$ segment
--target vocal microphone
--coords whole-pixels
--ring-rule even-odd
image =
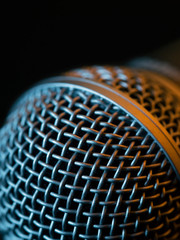
[[[3,126],[0,131],[0,231],[6,240],[79,240],[83,239],[106,240],[176,240],[180,239],[180,88],[179,84],[180,76],[178,65],[180,61],[171,65],[170,61],[165,62],[144,58],[140,58],[129,62],[123,66],[90,66],[66,72],[58,76],[43,80],[24,93],[11,108]]]

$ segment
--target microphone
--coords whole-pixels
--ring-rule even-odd
[[[42,239],[47,240],[78,240],[82,239],[109,240],[136,240],[140,239],[155,240],[176,240],[180,238],[180,103],[178,76],[163,73],[162,68],[159,72],[147,63],[143,65],[141,60],[129,62],[126,66],[93,66],[72,70],[64,73],[60,76],[52,77],[38,83],[20,97],[10,110],[4,125],[0,131],[0,229],[5,239],[20,240]]]

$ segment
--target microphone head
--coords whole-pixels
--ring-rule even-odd
[[[34,86],[18,99],[10,111],[5,123],[0,132],[0,230],[6,239],[18,240],[22,239],[67,240],[87,239],[126,240],[130,239],[167,240],[180,238],[180,190],[179,186],[180,176],[180,99],[178,86],[176,87],[164,77],[147,71],[114,66],[94,66],[80,69],[76,69],[57,77],[50,78]]]

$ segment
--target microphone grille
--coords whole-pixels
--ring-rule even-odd
[[[178,89],[171,88],[173,84],[172,80],[168,85],[168,80],[161,76],[157,74],[148,71],[115,66],[95,66],[91,67],[86,67],[79,69],[75,69],[64,74],[67,76],[81,77],[83,78],[104,83],[117,89],[120,91],[125,93],[140,104],[147,110],[155,117],[156,117],[163,126],[170,134],[180,149],[180,98],[179,93],[180,89],[178,84],[176,87]]]
[[[37,86],[28,91],[17,103],[9,115],[5,124],[0,131],[0,230],[7,236],[11,234],[18,239],[72,240],[81,239],[137,239],[141,238],[152,239],[178,239],[180,235],[180,194],[179,183],[173,169],[167,159],[164,151],[159,144],[136,118],[130,115],[126,110],[104,97],[77,86],[68,86],[62,82],[61,86],[46,84]],[[70,72],[64,75],[83,77],[87,74],[96,80],[105,82],[128,94],[156,116],[173,137],[179,147],[179,139],[177,134],[179,130],[179,122],[176,97],[172,96],[167,101],[164,88],[160,89],[138,75],[136,79],[130,70],[111,68],[94,67]],[[114,75],[114,71],[119,72],[120,80]],[[108,80],[108,73],[112,73],[112,78]],[[169,108],[165,105],[169,102]],[[149,90],[147,86],[151,86]]]

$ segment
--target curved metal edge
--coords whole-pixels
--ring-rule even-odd
[[[144,126],[144,127],[150,134],[155,141],[158,142],[161,147],[164,151],[166,156],[175,172],[177,176],[178,180],[180,180],[180,152],[178,147],[175,142],[171,136],[155,117],[151,115],[148,111],[139,104],[124,93],[117,90],[110,86],[105,85],[105,84],[86,79],[74,77],[62,76],[57,76],[55,77],[48,78],[42,81],[37,84],[32,88],[25,93],[26,94],[36,88],[53,87],[58,87],[62,86],[65,87],[69,87],[79,89],[90,92],[96,95],[98,95],[107,100],[112,102],[119,107],[123,108],[128,114],[134,118],[136,118],[139,123]]]

